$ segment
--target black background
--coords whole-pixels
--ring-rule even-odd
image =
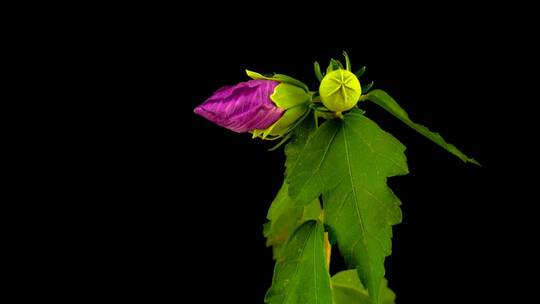
[[[194,296],[200,303],[261,303],[272,277],[273,263],[270,248],[266,248],[262,230],[268,208],[283,179],[283,151],[267,152],[273,144],[251,139],[248,134],[237,134],[218,127],[193,113],[193,109],[220,87],[247,80],[244,68],[264,73],[278,72],[296,77],[316,89],[313,60],[325,66],[331,57],[341,59],[341,51],[348,51],[353,67],[368,66],[363,82],[375,80],[375,87],[387,91],[408,111],[412,119],[436,131],[482,164],[482,168],[464,163],[397,121],[389,114],[371,104],[361,105],[368,116],[406,145],[410,175],[389,179],[390,186],[402,201],[403,223],[394,227],[393,253],[386,261],[387,277],[399,303],[471,303],[522,296],[519,260],[531,254],[524,246],[531,223],[524,209],[531,200],[520,194],[527,180],[513,170],[526,167],[525,134],[513,130],[526,130],[533,121],[520,118],[518,95],[511,91],[520,81],[517,68],[527,67],[516,53],[522,38],[508,27],[501,11],[430,8],[430,14],[401,12],[372,14],[370,18],[358,13],[358,18],[334,16],[332,11],[302,15],[273,11],[264,16],[238,12],[217,17],[199,13],[194,20],[183,19],[178,9],[164,8],[123,19],[100,40],[105,43],[90,48],[98,56],[90,58],[89,67],[103,59],[108,68],[94,84],[111,92],[94,91],[91,95],[99,98],[100,121],[93,123],[101,135],[88,163],[102,176],[94,182],[100,203],[98,224],[94,223],[88,234],[97,243],[90,264],[103,272],[97,290],[105,289],[135,298],[163,299],[186,302]],[[339,259],[331,265],[333,273],[343,268]]]

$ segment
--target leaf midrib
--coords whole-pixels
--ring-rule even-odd
[[[316,271],[317,265],[317,248],[316,244],[313,244],[313,266],[314,282],[315,287],[318,286],[317,283],[317,269]],[[315,304],[319,303],[318,298],[318,292],[315,292]],[[318,232],[318,227],[319,226],[315,225],[314,229]],[[317,239],[315,239],[314,242],[317,241]]]
[[[355,210],[362,230],[363,236],[364,241],[365,239],[366,254],[368,258],[368,261],[371,261],[369,246],[367,240],[367,236],[362,217],[361,217],[358,206],[358,197],[356,191],[356,184],[352,172],[349,149],[348,147],[347,134],[345,124],[343,124],[342,127],[347,164],[351,185],[352,192],[354,197],[354,204]],[[353,252],[356,246],[360,240],[359,238],[351,248],[351,257],[354,256]],[[371,274],[373,273],[371,265],[369,265],[369,273]]]
[[[329,149],[332,145],[339,130],[338,128],[334,128],[334,130],[333,134],[331,138],[328,142],[326,146],[322,157],[316,168],[311,175],[309,179],[311,179],[315,177],[317,178],[320,185],[324,185],[323,184],[320,179],[319,172],[322,166],[322,165],[326,159]],[[297,196],[296,194],[297,198],[299,195],[303,190],[305,186],[305,185],[309,183],[308,179],[302,186],[300,190],[297,191]],[[294,165],[293,172],[299,162],[299,160],[297,160]],[[308,144],[306,143],[303,148],[302,151],[306,148]]]
[[[309,241],[312,233],[313,233],[313,229],[310,229],[310,230],[306,238],[306,240],[299,255],[299,261],[296,262],[295,270],[294,275],[295,281],[297,282],[298,277],[297,277],[301,262],[300,264],[300,262],[302,259],[304,254],[305,248],[306,248]],[[286,303],[286,302],[291,294],[292,293],[287,293],[282,302],[281,303],[281,304]]]

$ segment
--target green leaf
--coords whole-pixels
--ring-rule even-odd
[[[364,74],[366,70],[366,66],[363,67],[355,72],[354,74],[355,74],[357,78],[359,78]]]
[[[295,167],[299,157],[301,153],[302,154],[309,139],[314,133],[316,130],[315,121],[310,119],[304,119],[294,130],[294,136],[292,140],[286,145],[285,150],[286,159],[285,164],[286,169],[285,172],[286,177],[293,169]]]
[[[338,273],[332,277],[331,281],[333,290],[334,304],[349,304],[353,303],[358,304],[372,304],[367,291],[360,281],[355,270],[347,270]],[[395,304],[395,294],[387,285],[387,280],[383,279],[381,287],[380,302],[382,304]]]
[[[314,69],[316,77],[319,81],[319,82],[322,81],[323,77],[323,74],[322,74],[320,66],[318,62],[314,62]]]
[[[350,60],[347,53],[345,52],[347,51],[343,51],[343,55],[345,59],[346,65],[346,70],[351,71],[351,67]]]
[[[289,185],[289,194],[297,205],[305,204],[322,194],[325,213],[325,221],[336,234],[339,249],[349,267],[357,269],[359,277],[373,296],[373,302],[377,304],[381,281],[384,276],[384,260],[391,252],[391,226],[401,221],[400,201],[386,185],[386,178],[408,173],[404,152],[405,148],[401,143],[355,109],[346,115],[343,120],[335,119],[325,122],[308,141],[295,167],[287,178]]]
[[[308,86],[302,82],[292,77],[282,74],[273,74],[272,76],[268,77],[256,72],[245,69],[246,73],[250,78],[255,79],[260,79],[273,80],[281,82],[290,84],[301,88],[306,92],[310,91],[309,90]]]
[[[313,303],[322,304],[332,304],[332,292],[330,284],[330,276],[326,267],[324,245],[323,246],[324,233],[323,224],[316,221],[307,221],[295,231],[285,246],[283,252],[283,258],[277,261],[272,282],[272,286],[268,291],[265,298],[265,303],[270,304],[309,304]]]
[[[306,220],[316,219],[320,216],[321,210],[319,199],[316,198],[306,205],[300,206],[296,205],[290,198],[288,192],[288,185],[284,183],[272,203],[267,216],[269,222],[265,224],[263,232],[267,240],[267,246],[273,246],[274,258],[276,259],[281,256],[282,245],[286,242],[292,232]],[[312,135],[315,130],[314,120],[305,119],[293,131],[293,137],[289,143],[285,146],[286,162],[286,175],[295,166],[299,156],[303,150],[308,139]]]
[[[385,92],[381,90],[374,90],[367,94],[365,98],[380,106],[407,125],[432,141],[465,162],[469,162],[480,165],[477,161],[467,156],[459,150],[453,145],[445,141],[442,136],[431,131],[427,128],[410,120],[407,113],[403,110],[395,100]]]
[[[326,189],[337,185],[340,179],[340,173],[336,170],[332,170],[332,161],[326,159],[330,155],[329,151],[332,146],[335,137],[339,130],[338,120],[331,120],[326,122],[315,132],[306,145],[297,156],[298,160],[292,168],[287,167],[290,173],[286,175],[286,180],[289,184],[289,195],[293,198],[295,203],[299,205],[304,205],[321,195]],[[326,185],[334,180],[336,184]]]
[[[283,256],[282,251],[283,244],[289,239],[290,234],[306,221],[320,218],[321,208],[320,203],[318,199],[313,200],[311,203],[305,206],[295,206],[288,194],[288,185],[284,183],[272,203],[268,212],[267,217],[269,221],[264,227],[263,233],[267,239],[266,246],[273,246],[273,253],[274,259],[278,259]]]
[[[336,244],[337,242],[337,238],[335,233],[331,227],[329,225],[325,224],[325,232],[329,233],[328,234],[328,240],[330,245],[332,246]]]

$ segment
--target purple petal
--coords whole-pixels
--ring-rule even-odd
[[[251,131],[257,129],[266,129],[279,119],[285,110],[277,107],[270,98],[275,88],[280,83],[270,80],[251,80],[249,81],[240,83],[234,86],[227,86],[219,89],[208,99],[194,110],[194,112],[219,125],[226,128],[239,133]]]

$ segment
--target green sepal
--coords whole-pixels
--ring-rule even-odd
[[[254,130],[250,133],[252,133],[252,139],[259,137],[261,137],[263,134],[265,130]]]
[[[320,83],[320,80],[321,82],[323,78],[323,74],[322,74],[320,66],[318,62],[314,62],[314,69],[316,77]]]
[[[360,69],[358,70],[353,74],[355,74],[357,78],[359,78],[364,74],[366,70],[366,66],[364,66]]]
[[[282,139],[276,144],[272,147],[267,150],[271,152],[276,150],[283,145],[289,141],[293,136],[293,132],[289,132],[284,136],[278,137]],[[276,139],[278,139],[277,137]]]
[[[309,92],[309,89],[307,85],[300,81],[292,77],[282,74],[274,74],[271,76],[265,76],[259,73],[245,69],[246,73],[250,78],[255,79],[261,79],[272,80],[293,85],[302,88],[305,92]]]
[[[279,120],[265,130],[256,130],[252,131],[253,138],[258,137],[265,139],[276,139],[282,136],[291,131],[297,121],[301,119],[305,115],[309,108],[308,108],[307,104],[302,104],[295,107],[288,109]]]
[[[343,51],[343,55],[345,59],[346,66],[346,70],[351,71],[351,65],[350,60],[347,53],[345,52],[347,51]]]
[[[339,60],[333,59],[331,59],[326,71],[326,75],[327,74],[335,70],[341,69],[345,69],[344,68],[342,64]]]
[[[277,107],[281,108],[286,110],[308,102],[311,100],[312,95],[299,87],[286,82],[282,82],[275,88],[273,93],[270,97]]]
[[[361,90],[364,94],[366,93],[373,87],[374,83],[372,80],[371,82],[365,85],[363,85],[361,86]]]

